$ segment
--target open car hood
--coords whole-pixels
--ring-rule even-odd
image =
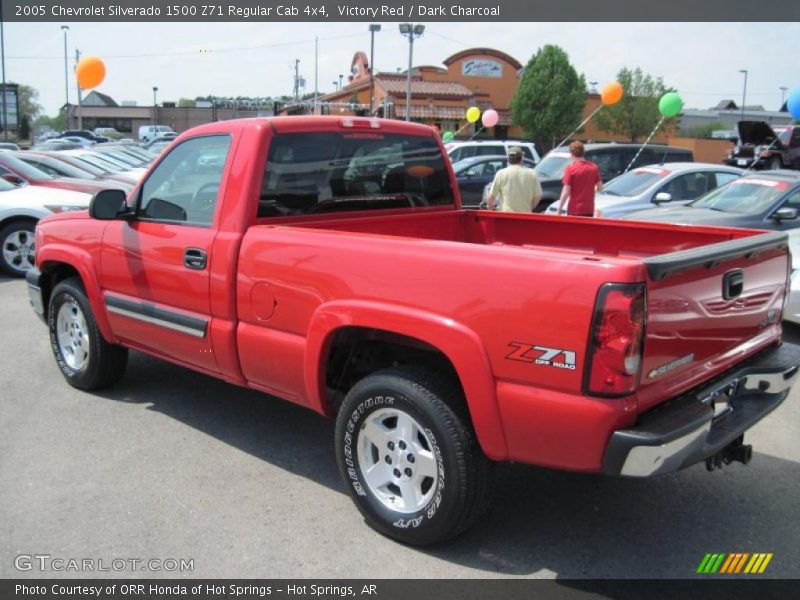
[[[737,128],[741,144],[760,145],[768,145],[776,139],[776,134],[768,123],[764,121],[738,121]],[[776,146],[780,144],[780,142],[776,142]]]

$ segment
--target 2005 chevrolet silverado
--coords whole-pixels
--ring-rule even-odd
[[[454,177],[437,134],[426,126],[370,118],[291,117],[228,121],[204,125],[182,134],[127,197],[120,191],[102,191],[94,197],[89,211],[51,215],[36,230],[36,266],[27,277],[32,306],[48,325],[55,359],[68,383],[85,391],[111,385],[123,375],[129,348],[286,399],[336,419],[335,451],[344,484],[371,527],[415,546],[435,543],[456,535],[474,523],[490,503],[494,462],[513,461],[578,471],[645,478],[705,461],[709,468],[751,458],[742,434],[785,399],[800,365],[799,347],[781,343],[781,317],[790,265],[785,234],[779,233],[462,210]]]

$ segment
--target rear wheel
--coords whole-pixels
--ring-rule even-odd
[[[63,375],[69,384],[79,389],[90,390],[97,389],[111,385],[121,378],[127,365],[128,353],[127,349],[107,342],[100,333],[84,290],[79,280],[71,277],[59,283],[53,290],[48,308],[48,323],[51,345],[57,363]]]
[[[15,221],[0,229],[0,242],[2,246],[2,254],[0,258],[0,269],[7,274],[16,277],[23,277],[27,271],[34,267],[35,259],[34,235],[35,223],[31,221]]]
[[[487,508],[490,500],[493,465],[482,453],[472,430],[459,387],[438,376],[420,370],[399,368],[379,371],[363,379],[350,390],[337,417],[336,432],[336,455],[342,477],[352,498],[370,526],[383,534],[408,544],[422,546],[441,542],[459,534],[475,522]]]

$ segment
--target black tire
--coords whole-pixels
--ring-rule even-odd
[[[26,272],[33,266],[35,248],[33,243],[34,239],[35,222],[27,220],[19,220],[9,223],[0,230],[0,270],[13,277],[24,277]]]
[[[109,343],[101,336],[83,287],[79,279],[69,278],[57,284],[52,293],[48,308],[48,324],[51,346],[57,363],[64,377],[71,386],[83,390],[94,390],[109,386],[118,381],[125,372],[128,358],[128,349]],[[70,345],[59,341],[59,333],[65,333],[73,325],[69,321],[67,328],[63,328],[66,318],[59,321],[59,313],[63,307],[66,315],[75,316],[76,328],[73,347],[75,351],[69,352]]]
[[[769,170],[775,170],[782,169],[783,167],[782,161],[780,157],[778,156],[774,156],[770,159],[769,166]]]
[[[439,543],[456,536],[471,526],[488,508],[492,495],[493,464],[482,452],[475,437],[459,387],[453,382],[426,371],[409,368],[393,368],[379,371],[362,379],[348,393],[337,416],[335,438],[337,462],[348,492],[369,525],[382,534],[410,545],[423,546]],[[369,484],[362,469],[380,468],[387,482],[383,487]],[[372,444],[369,432],[376,423],[384,428],[386,444]],[[400,418],[418,427],[417,434],[404,436],[400,430]],[[412,486],[420,495],[408,495],[410,506],[402,506],[406,501],[399,485]],[[421,475],[423,469],[435,468],[435,477]],[[415,451],[420,458],[411,459]]]

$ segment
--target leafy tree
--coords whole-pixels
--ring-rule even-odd
[[[195,100],[194,100],[187,98],[182,98],[184,97],[180,98],[177,104],[178,109],[179,108],[192,108],[196,106]]]
[[[28,117],[31,122],[35,120],[42,113],[43,107],[38,103],[39,94],[37,90],[29,86],[20,84],[18,90],[19,108],[20,122],[23,117]]]
[[[586,88],[584,76],[577,73],[571,64],[565,51],[556,45],[545,45],[528,61],[510,106],[512,122],[522,128],[526,137],[534,140],[540,149],[549,149],[555,139],[559,140],[572,131],[580,122],[586,99]]]
[[[19,121],[18,134],[18,139],[22,140],[26,140],[30,138],[31,132],[30,119],[27,115],[23,115]]]
[[[674,90],[665,86],[661,77],[655,78],[645,73],[638,67],[632,70],[624,66],[618,73],[617,80],[623,87],[624,93],[623,98],[616,104],[604,107],[595,117],[595,123],[598,129],[611,133],[628,136],[631,142],[635,142],[649,135],[661,118],[658,106],[659,100],[664,93]],[[674,125],[674,119],[667,119],[662,127],[665,131]]]

